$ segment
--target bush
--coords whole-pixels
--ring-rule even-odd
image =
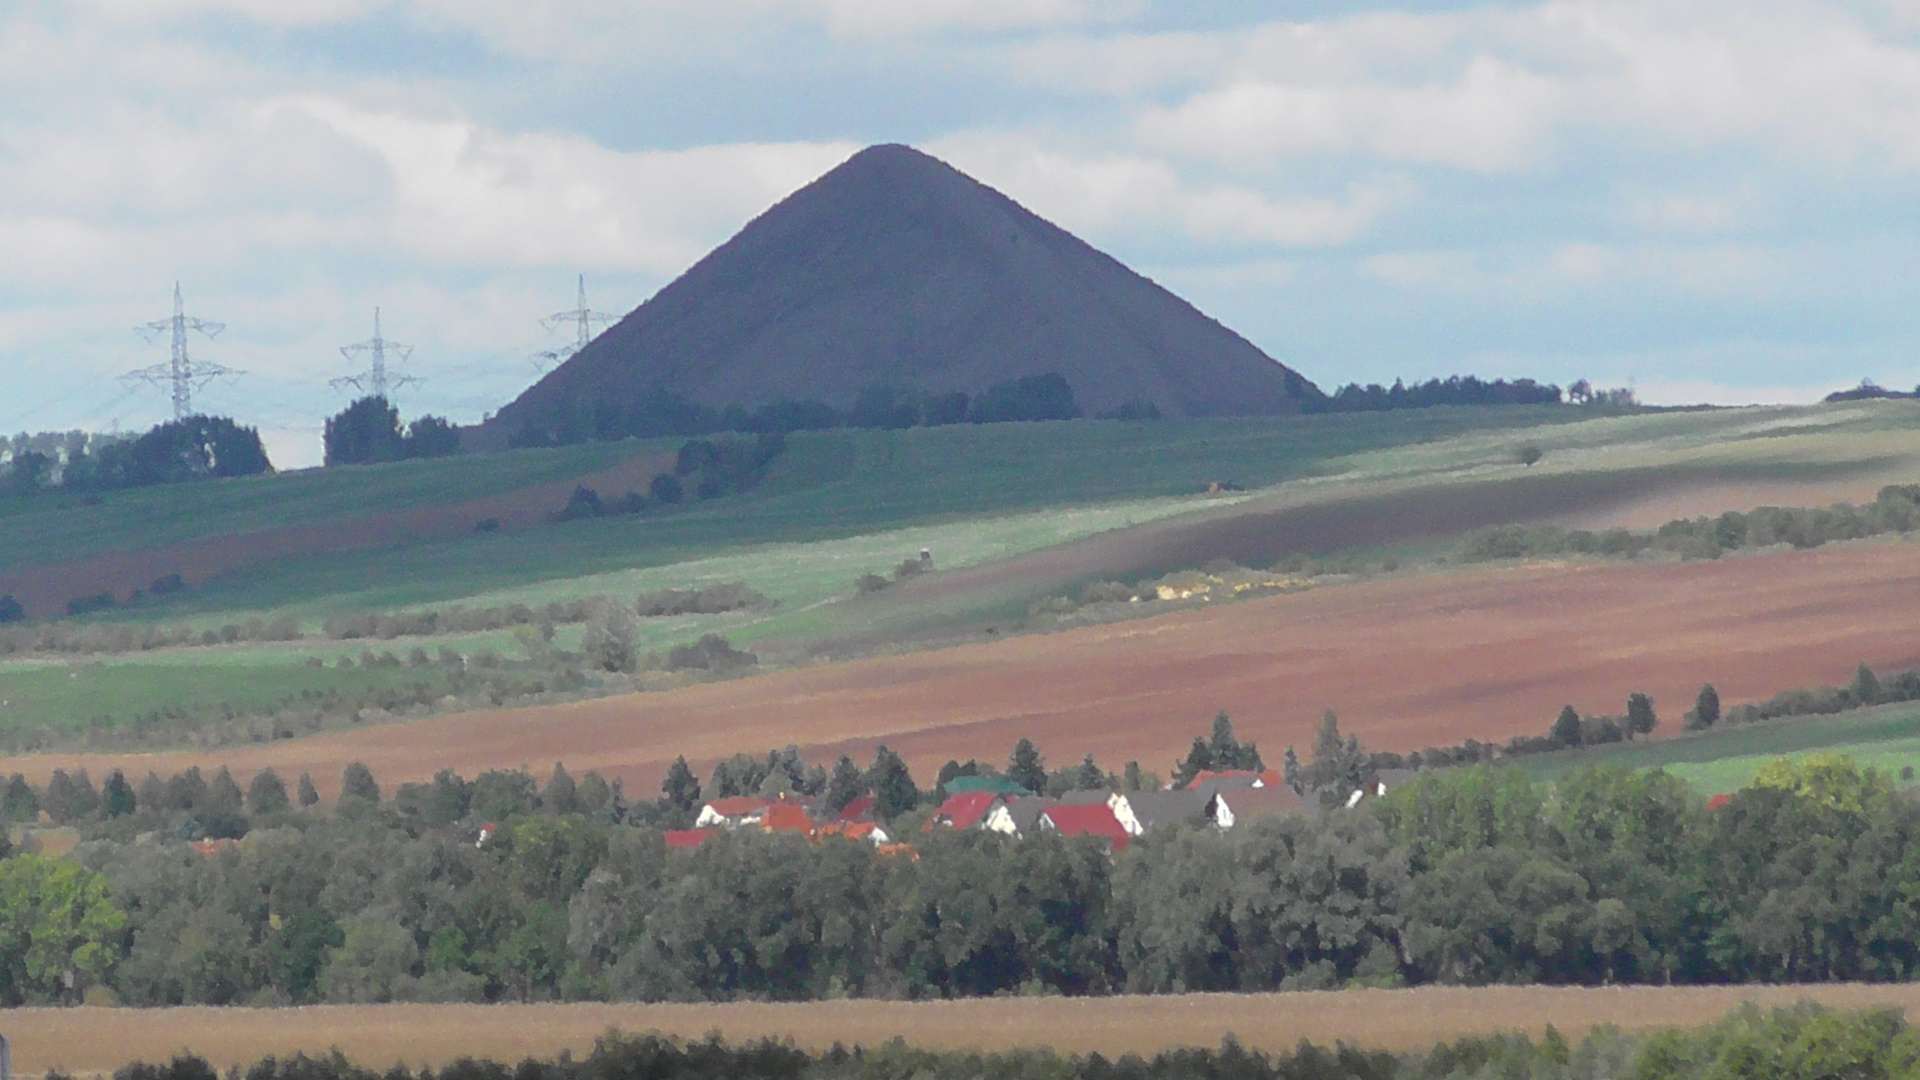
[[[554,515],[554,520],[561,522],[600,517],[606,512],[597,491],[581,485],[575,488],[565,506]]]
[[[116,602],[112,592],[104,592],[87,596],[77,597],[68,601],[66,606],[68,616],[79,616],[114,607]]]
[[[665,667],[670,671],[684,670],[725,671],[756,665],[759,657],[751,652],[737,649],[723,636],[716,634],[706,634],[695,643],[676,646],[669,651]]]
[[[25,612],[23,607],[12,594],[0,595],[0,624],[20,622],[25,620]]]
[[[640,617],[657,617],[693,614],[717,614],[764,606],[769,603],[767,596],[743,584],[729,583],[701,589],[685,590],[668,589],[640,595],[635,601],[635,610]]]

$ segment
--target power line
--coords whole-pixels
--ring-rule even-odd
[[[163,334],[170,335],[171,354],[169,363],[152,366],[122,375],[123,379],[147,382],[157,386],[170,382],[174,420],[182,420],[193,414],[191,393],[218,378],[244,373],[209,361],[195,361],[188,355],[187,332],[191,330],[202,334],[211,340],[225,329],[225,324],[185,316],[180,284],[176,281],[173,299],[173,313],[170,319],[159,320],[134,329],[152,344]]]
[[[397,361],[404,361],[410,357],[414,347],[386,339],[382,335],[380,321],[380,309],[376,306],[374,320],[374,336],[369,340],[341,347],[340,353],[351,362],[364,353],[370,354],[370,367],[369,371],[330,380],[329,386],[337,390],[349,385],[383,400],[389,400],[389,388],[420,383],[420,379],[411,375],[389,373],[387,369],[387,356],[389,352],[395,353]]]
[[[569,323],[576,325],[577,341],[558,349],[544,350],[534,355],[536,369],[544,371],[548,365],[562,363],[590,344],[596,326],[603,327],[616,321],[614,316],[594,311],[588,307],[584,287],[584,273],[578,277],[578,295],[575,309],[556,313],[541,320],[541,324],[550,332]]]

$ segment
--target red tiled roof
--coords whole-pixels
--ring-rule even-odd
[[[873,796],[862,796],[853,800],[835,816],[835,821],[848,822],[861,820],[870,816],[874,803]]]
[[[758,813],[773,805],[774,800],[753,796],[736,796],[709,800],[705,806],[721,817],[733,818]]]
[[[1002,797],[998,792],[975,792],[950,796],[926,823],[922,831],[930,831],[938,824],[960,829],[972,827],[980,821]]]
[[[190,842],[190,847],[199,854],[209,856],[221,851],[238,848],[240,844],[238,840],[230,838],[210,838]]]
[[[835,822],[820,827],[815,834],[816,838],[831,836],[840,836],[849,839],[872,839],[879,827],[876,823],[869,821]]]
[[[667,830],[663,832],[667,846],[671,849],[693,849],[699,847],[716,833],[714,829],[696,829],[694,830]]]
[[[797,832],[809,834],[813,831],[813,822],[803,807],[793,803],[778,803],[767,808],[758,823],[768,832]]]
[[[1048,807],[1041,816],[1060,833],[1069,836],[1090,834],[1109,839],[1115,852],[1125,849],[1130,839],[1129,835],[1110,807],[1104,804],[1089,805],[1059,805]]]
[[[1722,793],[1714,795],[1708,800],[1706,805],[1708,809],[1712,810],[1719,809],[1731,803],[1731,795]]]

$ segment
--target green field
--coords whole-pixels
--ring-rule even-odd
[[[1748,785],[1761,766],[1778,757],[1796,758],[1818,752],[1843,752],[1862,762],[1897,775],[1903,766],[1920,767],[1920,705],[1905,703],[1857,710],[1828,716],[1796,717],[1667,738],[1514,759],[1518,767],[1537,780],[1550,781],[1579,766],[1602,764],[1637,769],[1662,768],[1691,782],[1703,795],[1730,792]]]
[[[314,638],[328,614],[456,605],[481,608],[741,581],[777,602],[756,612],[641,620],[639,648],[653,652],[713,631],[774,656],[804,654],[808,642],[892,640],[995,621],[1018,624],[1030,602],[1073,584],[1071,572],[911,602],[853,595],[852,582],[928,548],[941,571],[978,566],[1157,522],[1218,520],[1243,512],[1446,485],[1491,485],[1630,476],[1647,488],[1709,480],[1791,480],[1863,475],[1909,478],[1920,469],[1920,412],[1894,402],[1837,407],[1602,414],[1569,408],[1436,409],[1402,413],[1146,423],[1088,421],[796,434],[756,491],[665,511],[359,551],[290,557],[240,568],[167,598],[89,618],[213,626],[254,616],[294,615],[311,635],[304,643],[180,649],[80,663],[0,662],[0,738],[123,726],[153,708],[262,707],[305,691],[353,693],[420,676],[405,669],[338,669],[339,656],[358,656],[368,643]],[[523,451],[106,494],[96,505],[65,497],[0,500],[0,571],[126,548],[180,543],[248,530],[459,502],[584,476],[635,455],[671,453],[679,439]],[[522,642],[503,632],[372,643],[373,649],[496,650],[511,663],[535,664]],[[1431,555],[1448,542],[1430,537],[1418,545],[1354,546],[1367,559]],[[1519,444],[1540,445],[1546,457],[1530,470],[1514,460]],[[1200,495],[1215,480],[1249,489],[1241,495]],[[554,647],[577,648],[579,628],[561,626]]]

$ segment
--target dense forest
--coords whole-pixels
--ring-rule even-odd
[[[525,772],[439,777],[384,795],[367,769],[351,767],[336,805],[322,807],[305,777],[292,794],[276,775],[149,778],[137,786],[114,773],[100,789],[64,776],[39,794],[19,780],[0,791],[0,809],[13,816],[39,810],[84,823],[84,842],[65,860],[23,852],[0,861],[0,1001],[116,1000],[131,1004],[426,1000],[942,998],[1007,993],[1089,994],[1523,982],[1565,984],[1908,980],[1920,972],[1920,803],[1884,776],[1837,758],[1770,766],[1753,786],[1711,807],[1673,776],[1599,768],[1572,773],[1549,797],[1518,772],[1488,766],[1433,772],[1357,809],[1262,817],[1224,832],[1197,825],[1154,830],[1111,858],[1095,839],[915,828],[925,809],[897,756],[882,753],[871,770],[815,770],[793,755],[769,755],[772,768],[844,791],[869,790],[916,850],[890,854],[863,841],[741,829],[717,833],[692,851],[670,848],[658,826],[684,825],[701,792],[697,779],[676,768],[661,800],[628,804],[615,785],[559,771],[543,786]],[[724,762],[709,795],[756,782],[758,768],[726,780]]]
[[[584,1057],[507,1064],[467,1060],[415,1074],[402,1065],[381,1074],[355,1065],[343,1057],[267,1059],[228,1074],[238,1080],[545,1080],[975,1080],[1329,1080],[1695,1080],[1750,1077],[1772,1080],[1883,1080],[1911,1076],[1920,1064],[1920,1038],[1896,1009],[1838,1013],[1811,1006],[1763,1012],[1748,1004],[1702,1030],[1666,1029],[1636,1036],[1601,1027],[1574,1045],[1550,1025],[1538,1042],[1522,1034],[1467,1037],[1403,1055],[1339,1045],[1329,1050],[1304,1041],[1290,1053],[1271,1054],[1246,1048],[1230,1037],[1217,1049],[1188,1048],[1141,1056],[1065,1055],[1044,1047],[997,1053],[917,1050],[898,1040],[879,1047],[833,1048],[817,1055],[771,1040],[730,1046],[714,1035],[700,1042],[608,1034]],[[219,1074],[206,1060],[184,1054],[165,1064],[135,1064],[115,1072],[114,1080],[217,1080]]]

